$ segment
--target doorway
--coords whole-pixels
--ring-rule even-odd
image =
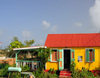
[[[71,57],[71,53],[70,49],[65,49],[64,52],[64,69],[70,70]]]

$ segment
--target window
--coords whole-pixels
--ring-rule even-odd
[[[57,50],[52,50],[52,61],[57,61]]]
[[[82,56],[78,56],[78,62],[82,62],[83,57]]]
[[[86,49],[86,62],[91,62],[95,61],[95,50],[93,49]]]

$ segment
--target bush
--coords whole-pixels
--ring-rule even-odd
[[[9,78],[21,78],[21,73],[17,72],[9,72]]]
[[[47,72],[43,73],[45,72],[41,73],[40,75],[37,75],[39,76],[35,78],[57,78],[57,75],[49,73],[50,72]]]
[[[37,69],[37,70],[32,73],[34,74],[36,78],[40,78],[39,77],[41,74],[42,73],[44,72],[39,69]]]
[[[80,73],[80,77],[83,78],[95,78],[92,72],[89,71],[84,68],[83,68],[81,72]]]
[[[42,70],[39,69],[36,71],[32,73],[34,74],[36,78],[58,78],[57,73],[56,75],[56,71],[55,73],[50,73],[54,71],[53,70],[52,68],[49,72],[40,71]]]
[[[8,69],[9,65],[7,64],[0,64],[0,77],[7,77],[8,75]]]
[[[29,71],[30,69],[31,68],[27,66],[29,65],[25,65],[25,66],[20,68],[22,68],[22,71],[26,72],[24,71]]]
[[[42,73],[40,78],[58,78],[56,74],[52,74],[48,72],[44,73]]]
[[[56,74],[56,71],[54,69],[50,68],[49,73],[54,74]]]
[[[83,67],[81,71],[77,69],[76,71],[75,68],[75,63],[72,63],[71,66],[72,78],[95,78],[92,72],[89,71],[84,68]]]

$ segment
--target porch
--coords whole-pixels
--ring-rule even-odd
[[[34,47],[30,47],[20,48],[16,48],[14,49],[15,53],[16,61],[16,67],[22,67],[27,66],[31,69],[29,70],[33,70],[31,71],[35,70],[39,68],[41,64],[40,60],[41,60],[38,56],[38,52],[42,50],[38,50],[41,48],[47,48],[44,46],[36,46]]]

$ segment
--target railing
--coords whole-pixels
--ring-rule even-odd
[[[30,70],[35,70],[40,67],[40,61],[35,61],[23,60],[18,60],[16,61],[17,67],[19,67],[23,66],[23,67],[27,65],[29,68],[30,66]]]

